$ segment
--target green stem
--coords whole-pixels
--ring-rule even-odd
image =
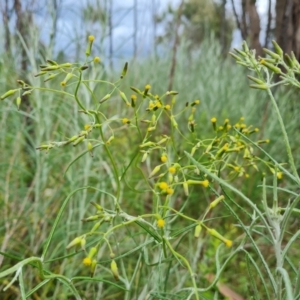
[[[291,148],[286,130],[284,124],[279,108],[273,95],[270,88],[269,87],[267,91],[271,100],[276,112],[283,135],[289,160],[292,170],[293,173],[297,180],[298,184],[300,184],[300,179],[297,171],[292,153]]]
[[[189,263],[185,257],[181,255],[173,249],[172,245],[171,245],[166,237],[163,238],[163,239],[165,243],[168,247],[169,249],[175,257],[183,261],[187,268],[190,274],[192,282],[193,282],[194,290],[195,295],[197,300],[199,300],[200,299],[198,294],[197,285],[195,279],[195,275],[193,272]]]

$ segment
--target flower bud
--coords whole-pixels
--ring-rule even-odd
[[[149,153],[146,151],[145,151],[142,158],[141,162],[145,162],[147,158]]]
[[[107,94],[98,102],[101,103],[102,103],[108,100],[111,96],[111,94]]]
[[[212,209],[213,208],[220,202],[224,199],[224,196],[222,195],[216,199],[212,202],[210,203],[209,208]]]
[[[189,194],[188,184],[185,180],[183,183],[183,187],[185,195],[188,196]]]
[[[114,259],[113,259],[111,263],[111,270],[113,275],[115,279],[115,280],[119,280],[119,276],[118,269],[117,265]]]
[[[151,85],[147,84],[145,87],[143,95],[144,97],[147,96],[149,89],[150,91]]]
[[[199,224],[195,227],[194,236],[195,238],[199,238],[202,228],[201,224]]]
[[[157,166],[156,166],[150,174],[149,177],[150,178],[157,174],[160,170],[161,166],[159,165]]]
[[[249,75],[247,77],[252,81],[260,85],[265,84],[265,82],[259,79]]]
[[[93,156],[93,146],[91,142],[88,142],[87,147],[89,152],[91,156],[92,158]]]
[[[131,106],[125,94],[125,93],[120,91],[120,95],[123,101],[124,101],[127,106]]]
[[[66,249],[69,249],[75,246],[81,245],[82,239],[81,237],[77,237],[71,241],[67,246]]]
[[[78,138],[78,140],[77,138],[73,144],[74,147],[78,145],[80,143],[85,139],[85,136],[82,136]]]
[[[141,95],[143,94],[140,90],[132,86],[130,86],[130,89],[137,93]]]
[[[93,277],[95,273],[95,270],[97,265],[97,261],[95,259],[93,260],[92,261],[90,271],[90,276]]]
[[[122,79],[126,76],[128,68],[128,62],[126,62],[123,69],[122,73],[120,77]]]
[[[17,97],[16,101],[17,109],[19,110],[20,109],[21,101],[21,97]]]
[[[214,237],[222,241],[227,247],[231,247],[232,245],[232,241],[227,239],[215,230],[216,229],[207,228],[208,233]]]
[[[62,73],[57,73],[55,74],[49,74],[49,76],[43,81],[45,82],[49,81],[56,77],[58,75]]]
[[[90,35],[88,38],[88,43],[86,51],[86,55],[87,57],[90,56],[93,43],[94,39],[95,39],[94,36]]]
[[[3,94],[0,98],[0,100],[3,100],[12,95],[15,94],[16,91],[18,91],[18,89],[13,89],[15,90],[10,90]]]
[[[111,136],[106,142],[107,146],[108,145],[114,140],[114,136]]]
[[[272,43],[277,54],[282,58],[283,58],[283,51],[279,45],[277,44],[275,40],[273,40]]]
[[[178,124],[175,119],[173,115],[171,117],[171,122],[173,127],[176,128],[178,127]]]

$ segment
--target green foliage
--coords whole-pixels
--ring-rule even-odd
[[[10,125],[1,137],[10,158],[8,163],[3,163],[3,198],[5,231],[2,251],[6,264],[0,276],[7,295],[16,294],[24,299],[38,295],[54,299],[111,298],[118,299],[149,298],[168,299],[213,299],[219,280],[237,276],[234,269],[243,268],[243,275],[234,282],[243,285],[238,292],[252,294],[258,299],[292,299],[299,294],[299,283],[292,283],[297,276],[295,242],[299,233],[291,224],[299,198],[297,191],[299,180],[286,130],[271,90],[274,71],[283,75],[283,84],[298,82],[293,75],[298,69],[289,68],[286,73],[277,70],[283,56],[270,66],[258,61],[245,45],[236,57],[239,63],[256,71],[255,83],[267,91],[275,108],[279,122],[273,117],[274,130],[278,130],[278,122],[284,135],[283,141],[288,153],[289,165],[283,165],[261,147],[267,141],[252,124],[258,123],[258,111],[250,113],[250,108],[254,103],[257,110],[262,110],[255,94],[241,94],[249,101],[238,108],[236,104],[241,97],[233,92],[245,88],[238,72],[228,61],[220,65],[218,49],[199,56],[199,65],[180,58],[178,67],[180,78],[174,79],[183,82],[182,92],[164,90],[157,67],[150,69],[145,62],[136,68],[146,78],[134,79],[136,74],[125,65],[116,82],[107,81],[101,74],[103,67],[98,57],[90,59],[94,38],[90,35],[86,49],[86,60],[82,63],[60,63],[50,60],[43,64],[32,83],[19,80],[19,87],[11,86],[2,93],[2,114]],[[24,95],[35,101],[32,112],[22,112]],[[14,244],[9,238],[22,227],[26,228]],[[254,181],[255,191],[244,193],[245,187],[250,184],[248,177]],[[24,116],[32,118],[29,130],[23,126]],[[268,133],[272,143],[274,131],[263,128]],[[22,239],[29,235],[29,244],[23,245]],[[271,246],[276,258],[268,257]],[[19,112],[15,108],[11,99],[16,100]],[[19,279],[20,293],[15,287]],[[251,290],[247,288],[249,274]],[[22,202],[16,200],[26,194]],[[31,145],[37,145],[38,153]],[[280,201],[289,197],[292,201]]]

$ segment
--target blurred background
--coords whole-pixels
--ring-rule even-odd
[[[20,35],[26,45],[39,42],[39,51],[46,55],[65,56],[69,58],[78,59],[84,49],[86,36],[93,33],[97,39],[97,49],[101,56],[108,60],[111,67],[120,60],[142,58],[159,55],[172,51],[174,44],[186,43],[191,50],[199,49],[205,40],[212,37],[219,43],[225,56],[232,46],[236,47],[240,45],[242,40],[247,40],[252,48],[256,49],[258,55],[262,55],[262,47],[271,47],[271,40],[275,39],[286,53],[293,50],[298,58],[300,54],[300,3],[296,0],[164,0],[87,0],[83,1],[61,0],[42,1],[32,0],[1,0],[0,5],[2,20],[1,33],[1,52],[12,53],[25,69],[27,57],[23,48],[20,44]]]
[[[169,90],[180,91],[176,101],[184,108],[185,103],[200,99],[202,104],[197,109],[196,132],[203,141],[213,134],[210,118],[215,117],[222,123],[228,117],[233,124],[243,117],[248,125],[261,128],[254,140],[270,138],[270,143],[263,147],[280,162],[287,163],[287,157],[279,127],[271,106],[264,92],[250,89],[246,75],[250,73],[236,63],[227,53],[234,47],[239,48],[243,40],[262,57],[264,47],[272,48],[274,38],[287,54],[292,50],[300,60],[300,0],[295,0],[118,0],[0,0],[0,94],[19,87],[16,82],[19,78],[32,85],[53,89],[61,89],[59,79],[44,83],[44,78],[34,76],[49,58],[61,63],[84,61],[88,35],[96,36],[91,57],[100,56],[100,66],[92,66],[84,73],[86,77],[113,81],[118,79],[125,62],[129,61],[129,70],[121,85],[128,98],[131,94],[130,85],[142,89],[149,83],[154,94],[162,94]],[[76,160],[87,147],[83,143],[77,147],[52,149],[48,154],[35,150],[39,145],[68,138],[78,133],[89,120],[80,114],[75,103],[62,95],[45,92],[40,89],[23,98],[19,111],[13,97],[0,102],[0,255],[0,268],[3,270],[32,255],[40,255],[63,199],[76,188],[89,185],[114,194],[116,189],[111,167],[103,149],[99,146],[94,152],[94,159],[87,155]],[[46,265],[52,271],[70,277],[87,273],[82,264],[82,255],[72,256],[65,249],[69,241],[89,230],[90,225],[79,221],[93,212],[90,200],[109,208],[113,206],[102,193],[92,190],[85,190],[73,196],[54,235]],[[205,274],[214,273],[214,255],[218,245],[205,237],[197,245],[191,233],[177,249],[192,261],[202,286],[207,286]],[[281,86],[274,91],[290,136],[296,162],[299,167],[299,91]],[[151,210],[152,198],[146,193],[136,193],[141,189],[139,173],[133,167],[122,186],[122,208],[135,216]],[[222,278],[242,295],[249,295],[244,257],[237,257]],[[78,283],[85,299],[125,299],[122,292],[108,284]],[[138,141],[132,134],[119,135],[110,146],[120,169],[127,163]],[[143,299],[146,292],[159,287],[161,279],[157,273],[146,267],[138,281],[134,281],[133,294],[127,294],[127,299]],[[256,203],[261,204],[261,174],[253,169],[249,179],[239,178],[233,183]],[[240,234],[228,212],[221,207],[211,215],[215,228],[233,240]],[[184,212],[197,219],[212,199],[202,190],[195,189]],[[33,299],[70,299],[68,289],[56,282],[50,282],[37,292],[33,292]],[[125,252],[142,243],[144,236],[133,227],[131,232],[124,230],[117,253]],[[115,104],[103,106],[110,117],[116,119],[127,117],[128,109],[117,94],[108,102]],[[103,247],[99,265],[102,277],[111,280],[108,252]],[[0,283],[0,299],[18,299],[19,292],[17,283],[4,293],[1,288],[8,282],[4,277]],[[41,281],[38,272],[29,267],[24,271],[26,286],[33,288]],[[184,288],[184,277],[180,272],[163,288],[172,294],[174,288]],[[138,254],[134,253],[123,259],[129,276],[135,266]],[[91,86],[99,100],[110,91],[106,84]],[[87,105],[92,106],[89,92],[80,88],[79,95]],[[261,248],[266,257],[272,259],[267,243],[262,241]],[[291,187],[284,177],[278,184],[282,187]],[[182,118],[178,125],[187,131],[186,119]],[[183,193],[174,194],[177,203],[182,203]],[[207,292],[207,299],[213,299],[213,293]],[[183,222],[177,225],[183,229],[187,225]],[[299,252],[292,256],[297,261]],[[74,92],[72,86],[65,91]],[[272,185],[272,174],[268,178]],[[149,255],[156,253],[152,248]],[[279,197],[281,202],[288,199]]]

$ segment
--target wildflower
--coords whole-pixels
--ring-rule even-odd
[[[67,86],[66,85],[66,82],[64,81],[63,81],[59,84],[63,87]]]
[[[196,100],[190,105],[192,106],[199,105],[200,104],[200,100]]]
[[[176,169],[173,165],[171,168],[170,166],[168,170],[171,174],[175,174],[176,173]]]
[[[97,55],[96,58],[95,56],[93,60],[94,62],[95,63],[99,63],[101,61],[99,57]]]
[[[149,104],[148,109],[151,110],[155,107],[155,105],[152,100],[149,102]]]
[[[157,108],[161,108],[162,106],[161,102],[159,101],[155,101],[155,105]]]
[[[207,180],[202,181],[201,183],[204,187],[208,187],[209,185],[209,181]]]
[[[168,188],[167,187],[166,192],[168,195],[172,195],[174,193],[174,189],[170,188]]]
[[[87,131],[90,129],[91,129],[91,125],[87,124],[84,125],[84,130]]]
[[[230,240],[226,239],[224,242],[226,246],[230,248],[231,247],[232,247],[233,242]]]
[[[83,260],[83,264],[86,266],[91,266],[92,262],[91,258],[87,257],[86,256]]]
[[[278,179],[282,179],[283,173],[281,172],[277,172],[277,177]]]
[[[129,124],[130,122],[130,120],[126,118],[123,118],[122,121],[123,124]]]
[[[157,227],[162,228],[165,226],[165,220],[161,218],[160,217],[157,221]]]
[[[208,233],[214,237],[222,241],[227,247],[231,247],[233,243],[232,241],[227,239],[215,230],[216,229],[207,228]]]
[[[131,94],[131,106],[134,107],[136,106],[136,102],[137,96],[133,94],[132,96]]]
[[[217,120],[214,116],[212,119],[211,117],[211,122],[213,126],[213,128],[216,132],[216,124]]]
[[[88,38],[88,45],[86,51],[86,55],[87,57],[90,56],[91,51],[92,47],[95,37],[92,35],[91,34]]]
[[[166,156],[164,153],[161,157],[161,160],[164,164],[168,159],[167,154]]]
[[[171,108],[171,107],[168,103],[166,106],[165,104],[165,109],[168,110],[172,109]]]
[[[165,182],[160,182],[159,185],[158,185],[161,190],[167,190],[169,187],[167,183]]]
[[[149,90],[150,90],[151,87],[148,83],[145,87],[144,93],[144,97],[147,95]]]
[[[209,185],[209,181],[207,180],[202,181],[192,180],[187,180],[187,184],[199,184],[205,187],[208,187]]]

